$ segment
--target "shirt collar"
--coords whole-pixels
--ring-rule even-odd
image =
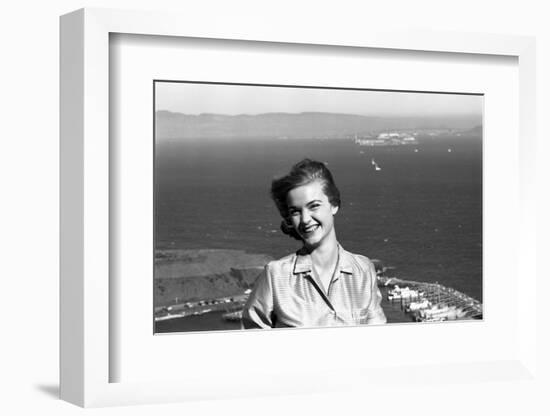
[[[312,271],[312,262],[310,254],[303,254],[302,250],[299,250],[296,254],[296,258],[294,264],[293,273],[296,274],[308,273]],[[342,246],[338,244],[339,255],[338,259],[337,270],[344,273],[348,274],[352,274],[352,264],[350,254],[342,248]]]

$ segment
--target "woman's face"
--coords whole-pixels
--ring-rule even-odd
[[[303,240],[306,245],[310,247],[317,247],[329,238],[335,238],[334,223],[333,217],[339,209],[331,204],[323,190],[321,182],[316,180],[305,185],[295,188],[288,192],[287,197],[287,202],[289,217],[291,224]]]

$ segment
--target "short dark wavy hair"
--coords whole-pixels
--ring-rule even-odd
[[[295,164],[287,175],[273,180],[271,187],[271,196],[275,203],[283,220],[281,224],[281,230],[286,234],[298,240],[302,240],[298,233],[291,227],[287,203],[287,196],[290,191],[300,186],[306,185],[316,180],[321,182],[322,188],[329,201],[333,206],[340,207],[341,203],[340,193],[337,187],[330,171],[324,163],[306,158]]]

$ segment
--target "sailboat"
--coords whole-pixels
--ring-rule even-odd
[[[373,157],[371,160],[371,163],[374,167],[376,171],[380,171],[381,169],[379,165],[378,165],[374,159]]]

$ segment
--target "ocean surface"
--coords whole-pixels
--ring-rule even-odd
[[[299,249],[299,243],[279,232],[280,217],[268,194],[272,178],[286,173],[293,164],[305,157],[327,162],[341,192],[342,204],[335,220],[337,239],[347,250],[381,260],[387,266],[395,267],[386,274],[404,279],[439,283],[459,290],[482,301],[482,139],[474,136],[447,137],[419,137],[419,145],[384,147],[359,146],[351,140],[211,139],[159,142],[155,149],[155,244],[157,249],[192,249],[209,248],[238,249],[253,253],[262,253],[278,258]],[[375,171],[372,159],[380,166],[381,170]]]

